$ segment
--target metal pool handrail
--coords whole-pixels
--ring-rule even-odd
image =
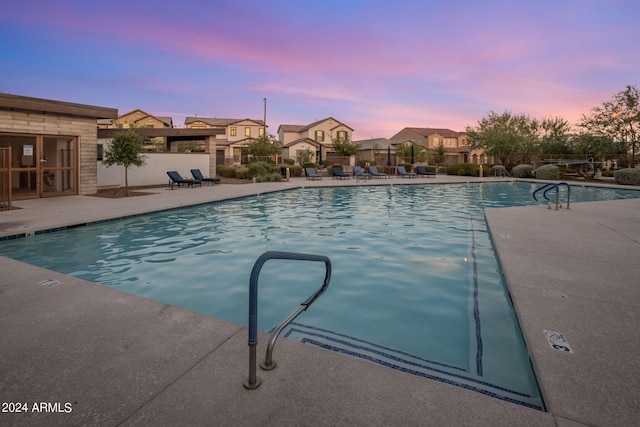
[[[249,379],[243,383],[246,389],[254,389],[258,387],[262,381],[256,376],[256,347],[258,342],[257,335],[257,303],[258,291],[257,287],[259,274],[264,264],[271,259],[279,259],[309,261],[317,261],[324,262],[326,267],[325,279],[321,288],[316,291],[299,306],[295,311],[279,324],[271,336],[267,349],[265,361],[261,366],[266,370],[273,369],[275,365],[272,360],[272,354],[274,345],[280,332],[302,312],[306,310],[318,297],[324,293],[329,284],[331,276],[331,263],[328,257],[324,256],[286,252],[273,251],[269,251],[260,256],[254,265],[250,276],[249,299],[249,323],[248,334],[249,356]]]
[[[540,191],[544,190],[543,195],[547,203],[548,208],[551,209],[551,208],[548,202],[550,201],[546,194],[550,191],[554,189],[556,190],[556,210],[558,210],[558,207],[562,205],[559,204],[559,186],[564,185],[567,187],[567,209],[570,209],[570,189],[571,191],[570,185],[566,182],[562,182],[558,183],[550,183],[546,184],[539,188],[534,191],[533,197],[536,202],[538,201],[536,194]]]

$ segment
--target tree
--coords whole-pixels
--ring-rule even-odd
[[[478,121],[478,127],[467,127],[466,131],[472,148],[483,149],[487,155],[496,157],[505,165],[509,157],[517,155],[524,156],[551,154],[557,154],[570,149],[570,126],[565,119],[558,117],[540,120],[521,114],[515,115],[507,111],[499,115],[491,110],[488,116]]]
[[[589,133],[599,137],[608,137],[612,145],[619,140],[626,148],[626,152],[632,151],[631,167],[635,166],[635,156],[638,146],[638,133],[640,130],[640,91],[636,87],[628,85],[625,90],[617,93],[613,95],[612,100],[605,102],[600,106],[592,109],[592,112],[590,116],[583,115],[580,125],[583,128]]]
[[[332,147],[334,152],[337,156],[350,157],[356,154],[361,145],[356,144],[349,140],[349,138],[344,139],[342,138],[333,138],[332,141]]]
[[[509,156],[523,154],[532,149],[535,144],[534,131],[532,130],[538,127],[538,121],[522,114],[515,115],[507,111],[499,115],[491,110],[487,116],[479,120],[477,127],[467,126],[466,131],[472,148],[479,149],[483,149],[487,155],[496,157],[500,160],[502,164],[506,164]]]
[[[267,134],[254,139],[249,140],[245,145],[244,149],[247,154],[256,157],[264,159],[281,154],[282,152],[282,145],[277,141],[273,135]]]
[[[105,149],[103,160],[103,164],[108,167],[114,165],[118,165],[125,168],[125,188],[128,193],[128,169],[132,166],[139,167],[144,165],[144,156],[141,152],[143,148],[144,141],[144,137],[133,131],[118,132],[113,138],[109,147]]]
[[[414,156],[416,161],[420,163],[425,162],[427,159],[429,154],[425,147],[421,145],[412,142],[410,143],[404,143],[397,147],[396,151],[396,155],[406,160],[411,159],[411,148],[413,145],[414,151]]]
[[[573,150],[571,143],[571,127],[565,119],[559,117],[543,119],[539,124],[539,135],[537,143],[537,154],[545,155],[558,154],[571,154]]]

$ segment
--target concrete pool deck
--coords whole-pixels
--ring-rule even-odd
[[[640,334],[636,331],[640,321],[640,199],[573,204],[570,210],[549,210],[541,206],[489,209],[485,213],[549,412],[538,411],[282,338],[278,340],[274,355],[279,367],[269,373],[257,369],[263,385],[249,392],[242,385],[248,374],[247,328],[2,257],[0,257],[0,412],[0,425],[424,425],[631,426],[640,418]],[[153,195],[114,200],[82,196],[27,200],[13,203],[18,209],[0,213],[0,238],[130,215],[304,186],[357,185],[356,181],[294,179],[290,182],[218,186],[176,190],[152,189]],[[463,177],[440,176],[436,179],[405,179],[379,180],[363,185],[414,184],[479,181]],[[552,348],[543,331],[563,333],[573,353]],[[263,359],[268,335],[259,334],[258,361]]]

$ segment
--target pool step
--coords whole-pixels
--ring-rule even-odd
[[[282,336],[301,342],[344,354],[407,373],[442,382],[474,391],[503,400],[543,411],[543,406],[540,398],[492,384],[478,377],[459,367],[452,366],[429,360],[401,351],[379,345],[325,329],[293,322],[282,332]]]

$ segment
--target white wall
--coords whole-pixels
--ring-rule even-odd
[[[129,186],[144,186],[168,184],[169,179],[166,172],[176,170],[185,178],[192,178],[190,171],[192,169],[200,169],[205,176],[213,176],[213,174],[209,174],[209,153],[145,153],[145,164],[140,167],[130,167],[128,173],[128,181]],[[115,165],[107,168],[102,161],[98,161],[97,174],[97,188],[120,187],[125,187],[125,172],[123,167]]]

